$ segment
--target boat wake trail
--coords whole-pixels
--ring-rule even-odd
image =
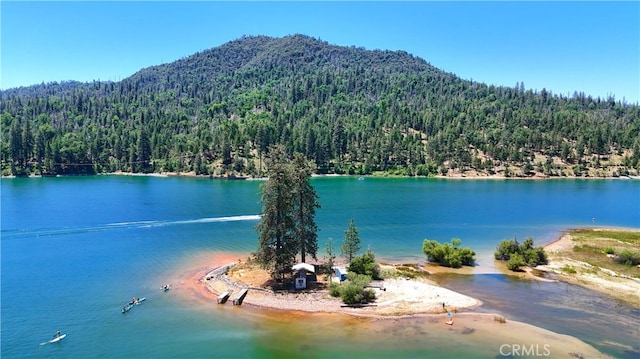
[[[156,221],[152,220],[124,222],[111,223],[89,227],[47,228],[24,229],[10,230],[2,230],[2,236],[3,240],[7,239],[62,235],[123,229],[147,228],[180,225],[200,224],[226,222],[249,221],[257,221],[261,219],[261,215],[237,215],[233,216],[213,217],[182,220],[160,220]]]
[[[260,220],[261,215],[239,215],[237,216],[213,217],[187,220],[167,221],[146,221],[124,222],[108,224],[106,226],[110,228],[137,228],[154,227],[175,225],[207,223],[241,221],[251,221]]]

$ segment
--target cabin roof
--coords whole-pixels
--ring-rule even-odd
[[[293,266],[292,265],[292,270],[295,271],[305,270],[311,272],[315,273],[315,268],[313,265],[305,263],[299,263]]]

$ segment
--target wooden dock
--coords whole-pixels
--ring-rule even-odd
[[[246,288],[244,289],[242,289],[238,295],[233,299],[233,305],[241,305],[248,292],[248,289]]]
[[[228,291],[226,291],[218,295],[217,302],[218,304],[222,304],[226,303],[226,302],[230,296],[230,292]]]

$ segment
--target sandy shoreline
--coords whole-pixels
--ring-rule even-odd
[[[396,177],[401,178],[430,178],[441,179],[464,180],[533,180],[538,181],[542,180],[571,179],[598,180],[640,180],[640,176],[620,176],[616,177],[612,176],[592,176],[588,177],[582,176],[546,176],[508,177],[496,174],[492,175],[481,175],[459,174],[428,176],[403,176],[384,174],[373,174],[361,176],[357,175],[341,174],[314,174],[313,177],[355,177],[392,178]],[[193,172],[168,172],[144,173],[124,172],[121,171],[117,172],[97,173],[91,175],[108,175],[131,176],[168,177],[202,178],[221,179],[244,180],[266,180],[266,178],[260,177],[225,175],[197,175]],[[19,176],[11,175],[5,175],[0,178],[16,178]],[[35,178],[39,178],[44,176],[38,175],[29,175],[28,177]],[[76,175],[54,175],[54,177],[71,176],[78,176]]]
[[[395,317],[407,315],[443,313],[447,311],[457,312],[474,308],[482,304],[478,300],[450,290],[418,280],[409,280],[400,278],[384,280],[384,289],[375,289],[377,299],[371,306],[351,307],[345,306],[339,298],[330,297],[327,290],[276,293],[250,288],[248,294],[243,303],[258,307],[281,310],[311,312],[335,313],[359,316],[382,317],[390,316]],[[208,289],[215,295],[228,291],[232,293],[238,293],[243,284],[231,285],[219,277],[208,280],[202,279]]]
[[[578,285],[597,292],[602,293],[640,308],[640,279],[636,278],[626,278],[614,272],[601,269],[597,270],[587,263],[577,261],[566,256],[561,255],[561,253],[572,249],[575,245],[572,241],[571,235],[565,233],[558,239],[549,243],[544,247],[549,256],[549,264],[536,267],[536,269],[550,273],[559,280],[572,284]],[[567,267],[582,269],[570,274],[562,269]],[[595,231],[600,230],[608,230],[613,228],[594,228]],[[632,229],[622,228],[614,228],[617,230],[624,230],[633,231]]]
[[[392,326],[421,325],[434,335],[442,335],[444,339],[451,335],[463,335],[466,341],[478,343],[484,346],[494,346],[496,352],[510,349],[510,343],[548,352],[554,358],[576,358],[579,354],[587,358],[606,358],[607,356],[577,338],[557,333],[525,323],[514,321],[494,314],[474,313],[473,309],[483,303],[475,299],[422,280],[390,279],[384,281],[386,291],[376,290],[378,298],[372,307],[353,308],[343,307],[341,301],[321,292],[303,292],[295,294],[275,294],[265,291],[251,289],[241,307],[233,306],[231,302],[219,305],[219,309],[232,310],[240,310],[251,316],[261,316],[278,320],[295,321],[293,320],[314,321],[335,320],[336,315],[355,319],[360,318],[366,322],[356,321],[354,325],[381,327]],[[241,261],[247,256],[237,253],[218,253],[212,257],[207,266],[201,266],[183,274],[179,289],[194,301],[210,303],[216,303],[217,297],[221,290],[233,289],[237,294],[238,288],[229,288],[229,284],[217,279],[206,280],[207,275],[217,267]],[[443,301],[455,320],[453,325],[444,324],[449,318],[442,307]]]

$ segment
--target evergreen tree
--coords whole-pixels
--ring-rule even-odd
[[[26,121],[23,127],[22,136],[22,144],[21,159],[21,163],[22,167],[26,169],[28,168],[34,146],[34,138],[31,129],[30,121]]]
[[[273,277],[282,280],[294,262],[299,245],[295,239],[295,223],[292,198],[293,186],[285,152],[283,146],[274,146],[270,150],[266,160],[268,180],[261,185],[262,192],[263,216],[257,227],[259,234],[259,241],[256,256],[257,261],[266,269],[270,269]]]
[[[341,249],[342,256],[344,256],[350,263],[360,249],[361,240],[359,237],[359,233],[357,228],[353,219],[351,219],[346,230],[344,234],[344,240]]]
[[[138,172],[147,173],[151,171],[152,167],[150,163],[151,157],[151,147],[148,132],[145,128],[142,128],[138,139],[137,154],[138,154],[137,161],[137,166],[134,168],[137,168]]]
[[[289,161],[282,146],[274,146],[269,149],[269,154],[266,160],[268,179],[262,186],[263,217],[258,225],[259,239],[259,245],[256,257],[263,267],[271,269],[273,277],[281,279],[295,261],[296,254],[300,253],[302,262],[306,262],[306,255],[310,255],[313,259],[317,259],[317,226],[315,222],[315,210],[320,207],[317,201],[318,196],[310,181],[314,168],[313,164],[305,159],[303,155],[299,153],[294,154],[294,159]]]
[[[333,241],[332,237],[329,237],[327,241],[325,246],[325,250],[327,254],[326,259],[327,257],[327,262],[330,270],[332,270],[334,262],[336,256],[334,252]]]
[[[22,147],[22,143],[21,128],[18,120],[13,120],[11,125],[10,140],[11,171],[11,173],[15,175],[18,174],[18,170],[22,168],[16,166],[16,164],[20,165],[21,155],[23,149]]]
[[[291,171],[293,190],[293,203],[294,229],[296,238],[299,242],[300,248],[301,261],[306,263],[306,254],[308,254],[315,260],[317,260],[317,251],[318,247],[317,240],[317,233],[318,229],[315,220],[315,209],[320,207],[317,201],[318,196],[314,188],[310,182],[311,175],[315,170],[315,166],[310,162],[300,153],[296,153],[292,164]]]

